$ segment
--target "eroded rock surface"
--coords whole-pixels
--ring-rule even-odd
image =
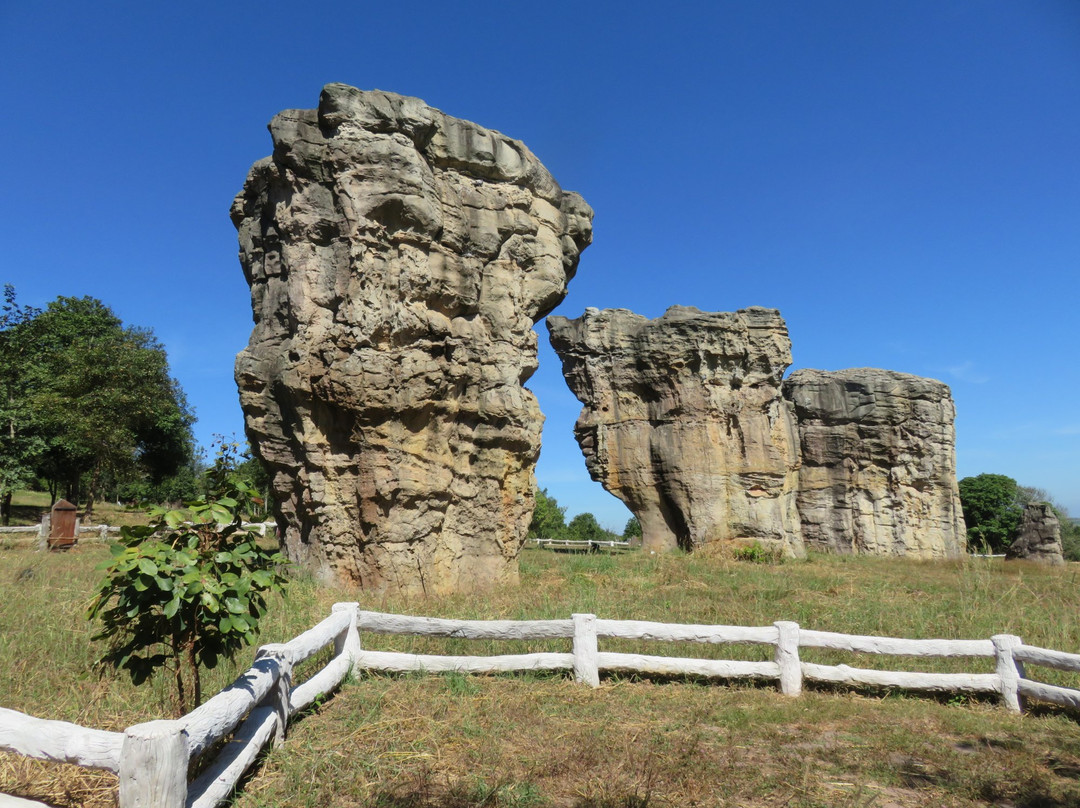
[[[279,523],[287,556],[314,569],[320,577],[363,586],[432,593],[479,589],[517,578],[516,560],[533,508],[533,475],[543,419],[533,395],[522,386],[536,368],[535,323],[563,299],[581,250],[590,243],[592,211],[577,194],[564,192],[523,143],[433,109],[417,99],[334,84],[323,88],[318,109],[283,111],[270,122],[274,155],[255,163],[231,211],[239,233],[241,263],[249,283],[255,324],[248,347],[237,357],[236,374],[249,439],[271,470]]]
[[[783,383],[784,394],[793,404],[799,432],[802,465],[799,472],[798,507],[806,547],[845,553],[912,556],[921,558],[956,557],[965,550],[965,530],[955,473],[954,405],[948,386],[939,381],[886,370],[861,368],[837,371],[797,370]]]
[[[778,311],[755,307],[732,313],[706,313],[694,308],[676,306],[654,321],[626,310],[588,310],[576,320],[555,316],[547,318],[552,344],[562,361],[564,375],[572,391],[584,405],[574,431],[592,477],[625,503],[641,522],[645,549],[693,548],[711,542],[749,543],[755,541],[790,555],[803,554],[795,495],[798,441],[788,407],[781,395],[781,379],[792,358],[787,328]]]
[[[1024,559],[1054,566],[1064,565],[1063,549],[1061,544],[1060,523],[1052,507],[1047,503],[1029,503],[1024,505],[1019,536],[1006,551],[1006,557],[1010,559]]]

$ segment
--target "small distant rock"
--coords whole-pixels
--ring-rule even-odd
[[[1053,566],[1064,565],[1063,549],[1061,544],[1060,523],[1052,507],[1047,503],[1029,503],[1024,505],[1019,536],[1006,551],[1006,558],[1029,560]]]

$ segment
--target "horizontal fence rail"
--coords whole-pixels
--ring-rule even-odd
[[[1080,655],[1026,645],[1016,636],[1002,634],[986,640],[914,639],[854,635],[804,629],[794,622],[780,621],[768,626],[683,625],[644,621],[599,619],[591,614],[573,614],[569,620],[458,620],[361,611],[357,603],[338,603],[329,617],[286,643],[260,646],[253,664],[230,685],[183,718],[138,724],[121,733],[85,728],[68,722],[44,720],[0,707],[0,749],[36,758],[107,770],[118,774],[119,808],[212,808],[228,799],[244,773],[268,744],[281,745],[291,717],[334,689],[353,671],[490,673],[547,670],[571,670],[576,681],[597,687],[601,671],[729,679],[750,678],[776,681],[782,694],[798,696],[805,681],[938,692],[997,693],[1008,710],[1020,712],[1021,698],[1036,699],[1080,710],[1080,690],[1027,679],[1025,664],[1080,673]],[[570,641],[570,652],[542,652],[488,656],[420,654],[362,649],[361,633],[497,641]],[[801,661],[802,648],[891,656],[994,659],[994,673],[940,673],[867,669]],[[600,651],[599,640],[763,645],[771,647],[772,661],[723,660]],[[292,685],[294,668],[332,644],[333,657],[301,685]],[[186,779],[190,763],[213,748],[215,756],[193,782]]]

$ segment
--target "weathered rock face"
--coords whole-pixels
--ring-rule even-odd
[[[564,377],[584,406],[574,431],[592,477],[624,502],[640,520],[646,549],[692,548],[710,542],[757,542],[795,556],[803,553],[795,496],[798,445],[790,410],[780,393],[782,375],[792,360],[786,324],[775,309],[751,308],[732,313],[709,313],[677,305],[654,321],[626,310],[589,310],[575,321],[553,315],[547,321],[552,344],[562,360]]]
[[[1006,557],[1010,559],[1024,559],[1055,566],[1064,564],[1063,550],[1061,542],[1060,523],[1052,507],[1046,503],[1031,503],[1025,504],[1022,516],[1019,536],[1006,551]]]
[[[537,367],[534,323],[563,299],[581,250],[590,243],[592,211],[577,194],[564,192],[523,143],[444,114],[416,99],[333,84],[323,88],[318,109],[282,111],[270,124],[275,152],[254,165],[232,209],[256,321],[248,347],[237,357],[236,374],[249,440],[270,468],[286,554],[326,579],[430,594],[475,589],[517,580],[516,560],[533,508],[533,475],[543,419],[533,395],[521,386]]]
[[[798,507],[806,546],[835,552],[910,556],[922,558],[955,557],[965,550],[965,530],[955,473],[954,406],[948,386],[938,381],[890,371],[863,368],[838,371],[797,370],[783,383],[784,396],[793,403],[799,432],[802,464],[799,473]]]

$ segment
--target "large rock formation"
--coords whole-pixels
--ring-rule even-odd
[[[574,431],[591,475],[630,507],[640,520],[646,549],[692,548],[710,542],[753,542],[794,555],[803,554],[795,502],[797,438],[787,405],[780,393],[782,375],[792,360],[786,325],[775,309],[751,308],[732,313],[706,313],[690,307],[673,307],[655,321],[625,310],[588,310],[576,321],[554,316],[547,318],[553,347],[561,357],[565,379],[584,406]]]
[[[521,386],[537,367],[534,323],[562,300],[581,251],[591,240],[591,210],[577,194],[565,192],[521,142],[444,114],[417,99],[334,84],[324,87],[317,110],[283,111],[270,122],[274,155],[255,163],[232,209],[256,322],[248,346],[237,358],[236,375],[249,438],[272,472],[278,520],[287,556],[314,569],[321,578],[428,593],[475,589],[517,579],[516,559],[533,509],[533,475],[543,419],[533,395]]]
[[[799,473],[798,506],[806,546],[837,552],[912,556],[922,558],[955,557],[965,550],[965,530],[955,473],[954,405],[948,386],[939,381],[891,371],[862,368],[837,371],[797,370],[783,383],[784,394],[793,404],[799,432],[802,465]]]
[[[675,307],[654,321],[625,310],[589,310],[580,318],[548,317],[548,327],[570,388],[584,405],[574,431],[592,477],[627,504],[641,522],[645,545],[653,549],[687,548],[715,541],[737,544],[755,541],[797,556],[805,546],[833,552],[902,555],[925,558],[958,556],[965,549],[965,531],[955,474],[954,407],[948,387],[941,382],[883,370],[797,371],[780,384],[791,357],[787,328],[776,310],[752,308],[732,313],[705,313],[693,308]]]
[[[1065,565],[1060,530],[1060,522],[1051,505],[1047,503],[1029,503],[1024,505],[1021,521],[1019,536],[1006,551],[1006,558],[1011,559],[1024,559],[1054,566]]]

